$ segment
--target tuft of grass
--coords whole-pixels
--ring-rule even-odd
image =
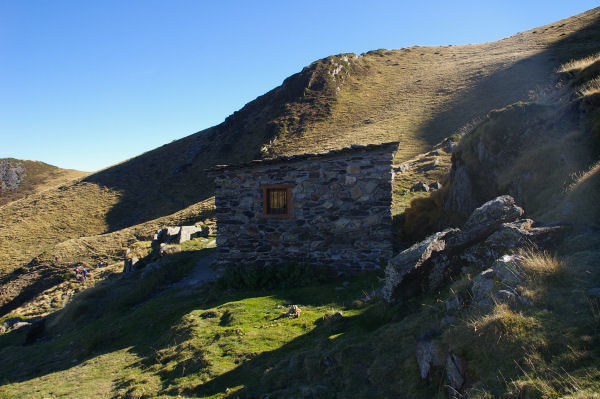
[[[571,60],[561,65],[557,70],[557,72],[568,72],[582,70],[600,60],[600,53],[595,53],[584,58],[575,59]]]
[[[525,250],[520,252],[520,255],[524,257],[521,263],[521,269],[530,282],[534,284],[540,284],[549,280],[555,280],[564,278],[567,272],[566,263],[554,255],[552,255],[544,251],[542,252],[530,250]]]
[[[578,89],[578,93],[582,96],[589,96],[600,93],[600,76],[598,76],[588,81]]]

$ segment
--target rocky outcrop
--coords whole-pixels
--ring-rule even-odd
[[[494,287],[488,281],[494,273],[501,275],[503,279],[510,280],[508,264],[513,264],[516,258],[503,258],[503,255],[513,252],[522,247],[536,246],[542,247],[563,230],[559,226],[534,228],[532,220],[519,218],[523,215],[523,209],[516,205],[513,198],[509,196],[500,196],[475,209],[461,229],[450,229],[433,234],[423,241],[414,245],[391,259],[386,268],[386,275],[383,296],[388,301],[412,297],[423,291],[435,289],[459,275],[463,267],[470,266],[480,270],[487,269],[497,260],[493,268],[476,278],[477,284],[474,289],[478,300],[485,300]]]
[[[23,163],[19,162],[11,162],[8,160],[2,160],[0,163],[0,190],[16,190],[20,186],[21,182],[25,179],[26,175],[25,167]]]

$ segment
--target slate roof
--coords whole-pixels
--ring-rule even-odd
[[[380,150],[385,149],[389,147],[390,151],[396,151],[399,145],[399,142],[385,142],[387,143],[362,145],[355,145],[322,153],[305,153],[260,160],[255,160],[244,163],[232,165],[218,165],[206,170],[210,173],[217,174],[222,171],[226,171],[254,167],[270,165],[285,162],[303,160],[318,159],[345,154],[351,154],[356,152]]]

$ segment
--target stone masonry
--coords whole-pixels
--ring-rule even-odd
[[[210,171],[215,177],[215,197],[217,220],[217,264],[221,267],[252,265],[304,263],[325,266],[334,272],[350,273],[380,268],[385,265],[392,254],[392,223],[391,210],[393,173],[392,161],[398,142],[377,145],[355,146],[322,154],[305,154],[252,162],[236,166],[217,166]],[[291,199],[288,216],[280,217],[265,214],[263,200],[263,187],[278,184],[288,186]]]

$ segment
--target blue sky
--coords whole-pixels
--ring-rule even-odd
[[[287,77],[317,59],[345,52],[359,53],[380,48],[394,49],[414,45],[438,45],[476,43],[495,40],[585,11],[599,5],[597,1],[405,1],[234,1],[126,0],[116,1],[0,0],[0,156],[43,161],[60,167],[91,171],[106,167],[216,124],[251,100],[279,85]]]

